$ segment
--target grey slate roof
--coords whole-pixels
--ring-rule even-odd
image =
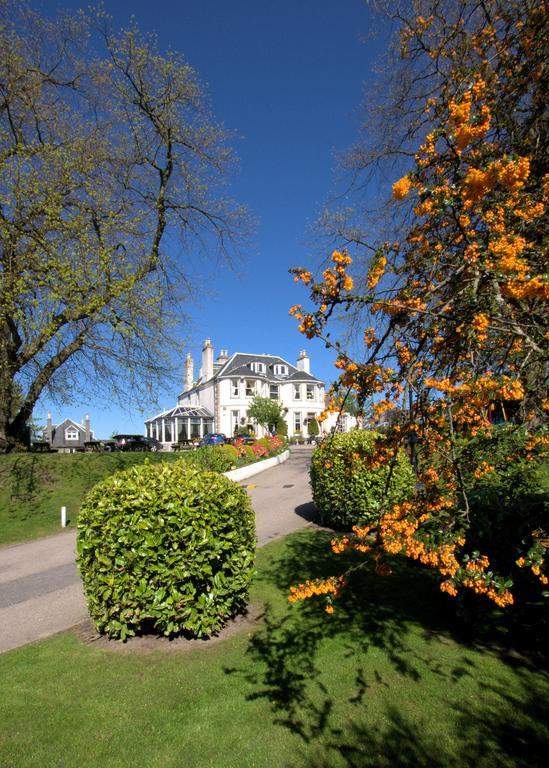
[[[287,381],[303,382],[303,381],[322,384],[321,380],[308,373],[299,370],[287,361],[280,357],[267,355],[256,355],[244,353],[234,353],[217,375],[221,378],[239,377],[258,378],[269,382],[276,383]],[[250,364],[255,361],[266,364],[266,374],[257,373],[251,370]],[[287,365],[289,373],[287,376],[274,375],[274,365]]]
[[[195,382],[191,388],[180,393],[178,397],[187,396],[191,393],[200,390],[203,385],[219,378],[229,378],[240,377],[260,380],[275,384],[287,382],[304,382],[324,385],[323,381],[305,372],[301,371],[281,357],[261,354],[234,353],[222,367],[214,363],[214,376],[206,382],[201,379]],[[252,371],[250,364],[255,361],[266,364],[267,374],[262,374]],[[274,375],[273,367],[277,364],[286,365],[289,372],[287,376]]]

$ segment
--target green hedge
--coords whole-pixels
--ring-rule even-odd
[[[383,501],[383,494],[390,466],[383,466],[377,469],[369,469],[365,461],[372,451],[375,441],[384,438],[376,432],[355,430],[351,432],[338,434],[326,440],[314,451],[311,463],[310,476],[314,502],[320,513],[323,523],[337,529],[348,530],[355,524],[375,520],[380,513]],[[398,457],[393,472],[388,494],[388,503],[397,503],[410,495],[414,488],[414,476],[409,460],[402,452]]]
[[[187,462],[200,468],[224,473],[237,467],[238,453],[234,447],[227,444],[220,445],[204,446],[187,455]]]
[[[195,637],[203,637],[219,631],[227,620],[245,609],[252,574],[255,547],[254,514],[247,494],[241,487],[219,474],[200,470],[184,461],[170,464],[145,464],[114,475],[95,486],[85,499],[80,512],[77,543],[78,561],[90,614],[100,632],[123,639],[138,632],[149,631],[170,635],[183,632]]]

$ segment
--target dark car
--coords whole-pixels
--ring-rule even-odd
[[[158,450],[159,445],[155,439],[156,448],[152,448],[151,444],[152,438],[148,438],[142,435],[128,434],[121,434],[113,436],[113,438],[115,449],[121,451],[141,451]]]
[[[226,436],[221,433],[208,433],[202,437],[199,443],[200,446],[214,445],[219,444],[224,444],[228,442]]]

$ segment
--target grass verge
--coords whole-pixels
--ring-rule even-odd
[[[20,768],[64,766],[123,768],[141,763],[152,768],[224,766],[228,768],[349,768],[359,766],[419,766],[505,768],[545,765],[548,675],[536,662],[485,643],[465,641],[454,618],[454,603],[439,591],[429,575],[410,564],[396,561],[394,576],[383,579],[366,570],[355,577],[331,617],[317,601],[291,606],[286,601],[288,585],[308,577],[340,572],[346,561],[329,553],[326,534],[308,531],[296,534],[259,550],[252,600],[264,603],[264,621],[255,633],[232,636],[221,643],[194,651],[132,655],[82,645],[69,633],[0,656],[0,678],[3,682],[0,700],[0,765]]]
[[[60,508],[65,505],[70,522],[75,523],[83,497],[99,481],[117,471],[125,469],[146,459],[153,462],[164,460],[177,460],[181,456],[177,454],[133,453],[113,453],[41,454],[25,453],[0,456],[0,546],[58,532],[60,528]]]

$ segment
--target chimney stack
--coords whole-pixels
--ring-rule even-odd
[[[88,443],[91,439],[90,418],[88,414],[86,414],[85,419],[85,441]]]
[[[310,360],[305,350],[302,350],[299,355],[296,366],[298,370],[306,373],[310,374]]]
[[[214,367],[213,369],[214,355],[214,350],[211,341],[208,337],[204,342],[204,346],[202,352],[202,375],[203,381],[208,381],[213,377]]]
[[[194,381],[194,365],[192,356],[190,352],[188,352],[184,364],[184,391],[188,391],[192,388]]]
[[[222,366],[227,362],[229,358],[228,354],[228,350],[224,349],[221,349],[219,354],[217,360],[218,365]]]
[[[51,446],[53,441],[53,432],[52,417],[50,412],[48,412],[47,417],[47,423],[45,433],[45,438],[47,443]]]

